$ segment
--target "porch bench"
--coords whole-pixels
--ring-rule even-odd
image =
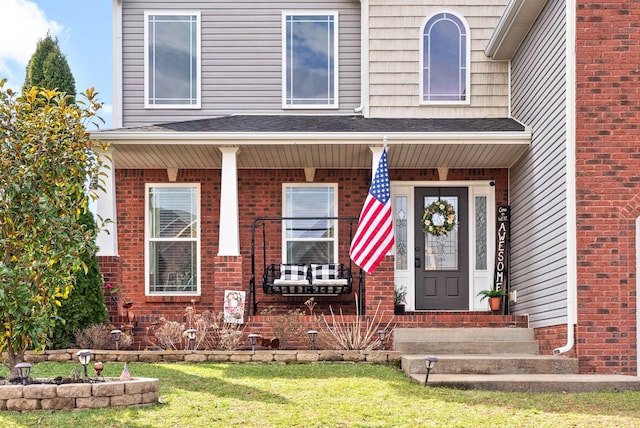
[[[334,296],[351,293],[352,287],[352,277],[350,269],[345,264],[315,264],[305,265],[269,264],[263,276],[263,291],[267,294],[279,294],[285,296],[295,295],[300,296]]]

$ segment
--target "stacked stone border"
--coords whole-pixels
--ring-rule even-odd
[[[402,353],[398,351],[384,350],[365,351],[335,350],[272,350],[256,349],[256,351],[246,350],[225,351],[215,350],[138,351],[92,350],[92,357],[90,367],[95,361],[129,363],[134,362],[153,363],[170,362],[269,362],[292,363],[307,363],[327,361],[364,362],[382,364],[400,364]],[[44,351],[36,354],[29,352],[25,355],[25,361],[34,363],[43,362],[77,362],[77,349],[69,349],[67,350],[54,350]]]
[[[158,402],[159,380],[152,378],[134,378],[129,381],[121,381],[117,378],[106,378],[104,383],[83,383],[58,385],[46,384],[10,385],[0,386],[0,411],[21,411],[78,409],[153,404]],[[400,365],[402,352],[394,351],[303,350],[270,350],[242,351],[125,351],[93,350],[91,367],[95,361],[114,362],[174,363],[178,362],[283,363],[350,362]],[[44,351],[36,354],[29,352],[25,355],[25,361],[34,363],[43,362],[77,362],[76,349]]]
[[[67,384],[58,385],[50,384],[7,385],[0,386],[0,410],[7,411],[62,410],[108,407],[115,406],[128,406],[158,403],[158,379],[148,378],[134,378],[129,381],[121,381],[117,378],[111,379],[106,378],[106,382]]]

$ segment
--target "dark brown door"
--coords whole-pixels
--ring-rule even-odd
[[[442,188],[415,188],[416,219],[415,238],[416,310],[469,310],[468,245],[468,188],[440,187]],[[425,207],[439,200],[446,201],[454,207],[456,213],[455,226],[447,235],[436,236],[425,232],[422,226],[422,219]],[[434,215],[434,222],[443,220]]]

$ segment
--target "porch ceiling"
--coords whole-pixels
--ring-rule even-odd
[[[510,167],[530,145],[532,131],[511,118],[428,119],[410,118],[386,119],[369,119],[358,116],[232,116],[93,132],[94,136],[112,143],[115,168],[140,169],[172,168],[189,169],[219,169],[222,161],[221,147],[238,147],[237,167],[243,169],[322,168],[340,169],[353,168],[371,168],[372,156],[369,147],[382,145],[386,136],[390,168],[400,169],[445,167],[465,168]]]
[[[448,167],[453,168],[508,168],[522,155],[528,146],[527,142],[517,143],[496,142],[492,143],[468,143],[459,141],[450,143],[398,143],[389,141],[388,148],[389,168],[402,169]],[[244,145],[238,144],[237,167],[241,169],[283,169],[312,167],[324,169],[371,168],[372,156],[369,146],[380,146],[381,139],[370,144],[335,143],[331,144],[286,144]],[[129,169],[161,169],[165,168],[194,169],[221,169],[222,156],[217,144],[132,144],[114,143],[113,161],[116,168]]]

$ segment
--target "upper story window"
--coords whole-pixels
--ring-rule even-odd
[[[284,184],[284,202],[283,211],[286,217],[293,217],[298,219],[283,221],[283,260],[290,264],[331,263],[336,263],[338,244],[337,220],[322,219],[322,217],[337,217],[337,184]]]
[[[170,183],[168,184],[146,184],[145,268],[146,274],[146,295],[199,295],[200,288],[200,184]]]
[[[200,108],[200,12],[171,12],[163,11],[161,12],[145,12],[145,108]]]
[[[282,27],[283,35],[283,108],[338,108],[338,12],[312,12],[298,13],[298,12],[283,13]]]
[[[426,19],[422,32],[421,79],[421,102],[427,104],[469,104],[470,72],[470,47],[468,26],[464,19],[451,12],[439,12]]]

